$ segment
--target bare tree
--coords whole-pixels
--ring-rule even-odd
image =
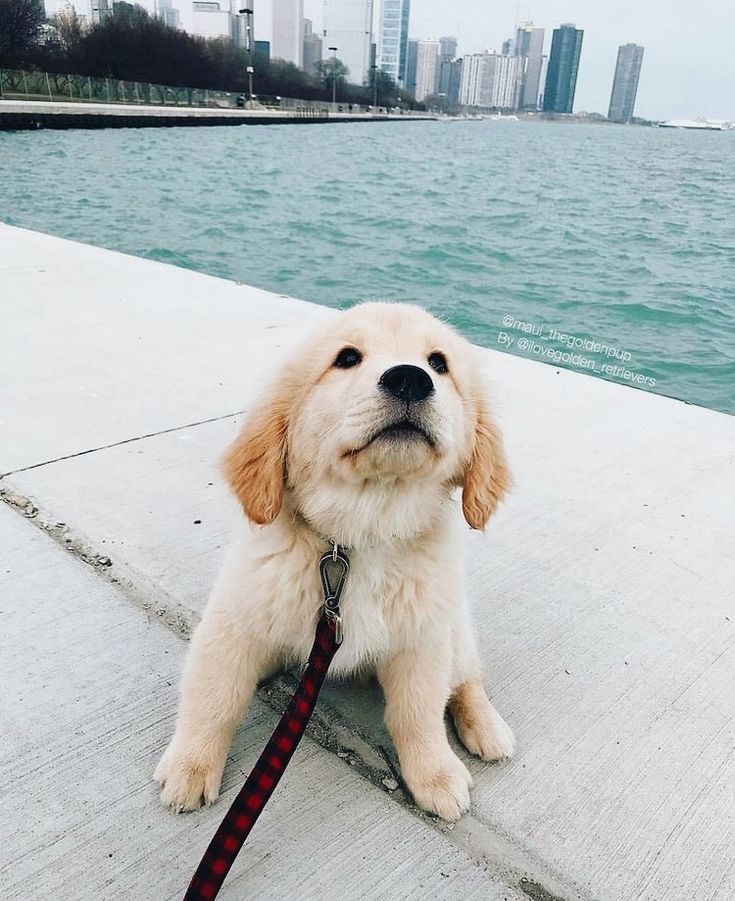
[[[61,49],[67,54],[76,50],[79,46],[86,30],[83,20],[78,15],[76,9],[70,4],[66,4],[51,21],[56,30],[58,43]]]
[[[37,42],[40,28],[46,18],[42,0],[0,0],[0,65],[10,66],[25,62]]]

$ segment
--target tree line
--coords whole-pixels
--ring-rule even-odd
[[[42,0],[0,0],[0,68],[38,69],[51,72],[244,93],[247,89],[246,68],[251,62],[247,51],[226,37],[205,39],[168,26],[160,18],[150,15],[143,7],[125,2],[115,2],[110,12],[101,21],[91,24],[79,17],[71,5],[47,21]],[[334,81],[338,102],[368,105],[373,103],[375,95],[373,79],[377,79],[377,99],[380,106],[415,106],[412,95],[400,89],[386,72],[372,70],[370,85],[355,85],[348,82],[349,73],[340,60],[323,61],[315,75],[308,74],[291,63],[276,59],[270,60],[256,53],[252,62],[255,70],[254,89],[256,96],[279,96],[318,100],[331,99]]]

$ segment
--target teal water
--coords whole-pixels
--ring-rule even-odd
[[[639,128],[488,122],[423,122],[305,126],[0,133],[0,220],[179,265],[334,306],[375,298],[418,301],[449,320],[480,344],[510,352],[587,372],[735,414],[735,133],[701,133]],[[601,353],[581,346],[613,348]],[[569,337],[549,336],[552,327]]]

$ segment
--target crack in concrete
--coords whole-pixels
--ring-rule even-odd
[[[217,416],[156,431],[124,439],[104,445],[79,451],[48,460],[18,468],[0,474],[0,480],[9,476],[30,471],[56,463],[88,455],[96,452],[130,444],[150,438],[185,430],[202,425],[225,420],[236,416],[240,416],[248,411],[244,409]]]
[[[92,568],[98,576],[123,591],[136,607],[165,625],[178,636],[187,639],[198,621],[197,615],[170,596],[158,585],[138,571],[96,551],[92,544],[72,532],[65,522],[56,521],[45,516],[33,500],[0,483],[0,501],[19,513],[48,535],[69,554]],[[155,602],[150,598],[158,598]]]
[[[518,890],[534,901],[582,901],[582,895],[540,862],[531,863],[526,856],[531,852],[514,846],[490,824],[484,823],[470,812],[457,823],[447,823],[417,807],[406,788],[396,762],[383,746],[374,746],[355,724],[347,721],[341,713],[322,699],[309,724],[306,734],[324,749],[335,756],[413,815],[445,836],[450,843],[485,869],[490,869],[509,886]],[[132,568],[96,551],[91,544],[73,533],[66,523],[47,518],[33,500],[0,484],[0,500],[47,534],[69,554],[92,568],[98,576],[117,588],[152,621],[159,622],[184,641],[188,639],[199,620],[199,615],[170,597],[154,582]],[[280,716],[290,700],[298,680],[296,673],[280,673],[260,685],[256,695]],[[155,603],[149,599],[159,597]]]

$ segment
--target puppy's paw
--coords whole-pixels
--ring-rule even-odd
[[[158,764],[153,777],[161,786],[160,798],[162,803],[177,812],[195,810],[203,803],[209,805],[217,799],[224,766],[224,759],[221,763],[210,758],[197,757],[179,747],[177,741],[172,741]]]
[[[428,767],[423,771],[409,775],[404,773],[404,777],[417,805],[423,809],[449,822],[454,822],[470,809],[469,789],[472,784],[472,778],[466,767],[456,756],[451,755],[438,767]]]
[[[515,738],[510,728],[495,710],[493,716],[482,721],[477,721],[466,727],[460,723],[456,723],[459,736],[466,749],[471,753],[487,761],[494,761],[511,758],[515,749]]]
[[[449,705],[458,735],[466,749],[471,753],[487,761],[495,761],[512,757],[515,749],[515,740],[512,731],[492,705],[479,682],[465,682],[455,690]]]

